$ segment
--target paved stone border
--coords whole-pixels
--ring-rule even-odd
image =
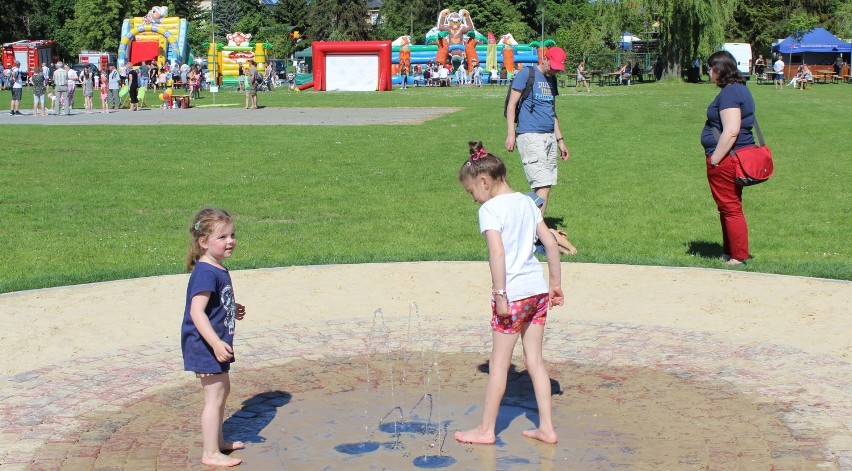
[[[419,124],[457,111],[461,108],[442,108],[434,107],[412,108],[298,108],[264,107],[253,110],[247,110],[239,106],[163,110],[158,108],[144,109],[134,113],[128,110],[113,111],[108,114],[95,113],[89,114],[82,110],[75,110],[71,116],[63,115],[33,116],[31,111],[23,110],[24,116],[12,116],[8,113],[0,113],[0,126],[8,124],[43,125],[232,125],[361,125],[404,125]]]
[[[156,405],[198,398],[196,379],[183,372],[178,345],[154,344],[123,349],[0,378],[0,465],[4,470],[43,469],[198,469],[197,409],[185,408],[180,417],[163,416]],[[640,367],[664,372],[685,380],[711,383],[721,389],[750,397],[757,403],[780,407],[783,422],[796,440],[796,447],[785,451],[791,469],[852,470],[852,365],[832,357],[809,354],[793,348],[771,344],[734,342],[717,334],[629,324],[554,320],[548,327],[544,356],[549,360],[618,367]],[[489,352],[491,336],[486,324],[478,322],[453,329],[436,329],[427,336],[408,339],[413,323],[405,317],[391,317],[380,322],[351,319],[299,325],[238,334],[236,341],[238,357],[233,380],[294,359],[321,360],[345,354],[355,356],[376,352],[377,344],[387,349],[429,347],[444,352]],[[228,414],[238,413],[243,397],[231,397]],[[285,400],[273,393],[254,402]],[[145,414],[124,414],[132,406]],[[241,407],[272,407],[272,403],[264,405],[246,404]]]

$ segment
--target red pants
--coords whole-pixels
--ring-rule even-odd
[[[707,176],[711,192],[716,203],[720,216],[723,240],[723,250],[724,254],[741,261],[750,258],[748,247],[748,229],[742,206],[742,187],[735,184],[735,170],[736,160],[730,156],[726,156],[716,167],[710,166],[708,157],[707,170]]]

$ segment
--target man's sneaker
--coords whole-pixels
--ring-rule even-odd
[[[15,116],[15,114],[14,110],[10,110],[10,114],[13,116]]]
[[[19,115],[23,115],[23,113],[21,113],[18,109],[17,111],[16,109],[15,114]]]

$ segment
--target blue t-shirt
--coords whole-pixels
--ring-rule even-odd
[[[530,94],[521,102],[516,130],[516,134],[533,133],[554,133],[554,120],[556,116],[554,111],[555,99],[558,92],[555,86],[555,80],[550,79],[540,72],[537,67],[525,67],[520,71],[516,73],[512,82],[512,89],[523,92],[526,85],[530,69],[534,71],[535,77]]]
[[[755,118],[755,105],[751,93],[744,84],[733,83],[724,87],[710,104],[707,109],[707,119],[701,135],[701,143],[705,150],[705,155],[711,155],[715,150],[718,140],[712,129],[714,128],[721,132],[722,126],[720,111],[732,108],[741,108],[741,124],[739,134],[732,148],[735,149],[755,144],[754,138],[751,131],[753,127]]]
[[[229,345],[233,346],[233,341],[236,311],[236,304],[230,276],[228,270],[218,268],[203,262],[198,262],[195,267],[190,277],[187,290],[185,312],[181,332],[181,345],[183,354],[185,370],[200,373],[221,373],[229,370],[230,363],[234,362],[233,356],[229,361],[221,363],[216,360],[212,347],[205,341],[193,323],[190,313],[191,301],[194,295],[207,291],[211,293],[205,312],[216,334]]]

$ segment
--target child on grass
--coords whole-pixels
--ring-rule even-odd
[[[201,382],[205,401],[201,419],[203,447],[202,464],[217,466],[235,466],[241,463],[240,459],[225,455],[221,451],[231,451],[244,448],[244,443],[237,441],[225,441],[223,435],[224,408],[230,389],[229,371],[230,363],[234,362],[233,343],[235,320],[241,320],[245,315],[245,307],[236,303],[229,273],[222,265],[222,261],[231,256],[236,245],[236,238],[232,219],[228,213],[220,209],[207,208],[196,214],[189,229],[190,235],[190,245],[187,257],[187,269],[192,272],[187,289],[185,310],[181,333],[181,343],[185,370],[194,372]]]
[[[101,113],[109,113],[108,108],[108,83],[106,74],[101,74],[99,82],[100,94],[102,105],[102,109]]]
[[[495,429],[500,403],[504,394],[513,350],[518,338],[522,339],[525,365],[532,380],[539,412],[539,425],[537,429],[523,432],[524,436],[552,444],[557,442],[558,438],[552,423],[550,378],[542,360],[543,333],[548,308],[563,304],[564,298],[561,287],[561,270],[559,249],[543,220],[541,212],[529,197],[512,190],[508,184],[505,164],[500,158],[487,152],[481,142],[469,142],[470,159],[460,168],[459,180],[475,202],[480,203],[479,216],[480,231],[487,243],[492,281],[492,347],[483,416],[480,426],[467,431],[454,433],[456,440],[467,443],[492,444],[496,441]],[[536,237],[541,240],[545,248],[549,272],[549,285],[545,282],[541,265],[535,258],[533,246]]]

